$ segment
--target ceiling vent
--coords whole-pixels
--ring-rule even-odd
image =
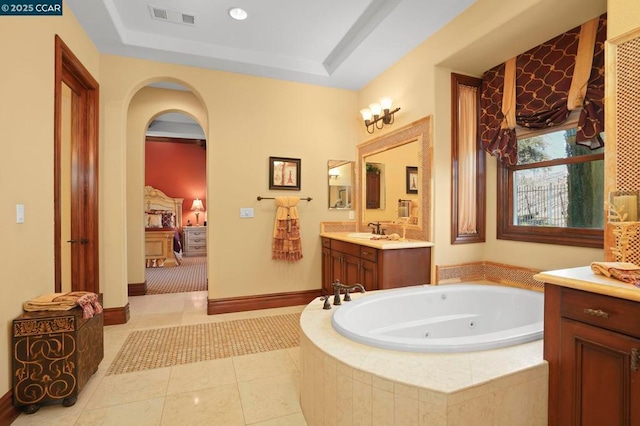
[[[180,24],[195,26],[195,16],[193,15],[184,13],[155,6],[149,5],[150,14],[153,19]]]
[[[195,16],[186,14],[181,14],[182,16],[182,22],[185,24],[191,25],[195,25]]]

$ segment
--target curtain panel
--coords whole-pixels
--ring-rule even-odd
[[[560,125],[566,121],[571,111],[570,107],[580,108],[577,142],[595,149],[602,146],[603,142],[599,135],[604,129],[604,45],[606,38],[606,14],[593,21],[568,31],[515,57],[515,124],[524,128],[542,129]],[[517,138],[515,128],[508,118],[513,113],[509,99],[504,99],[511,91],[505,89],[505,84],[512,82],[506,62],[484,72],[481,99],[481,138],[485,150],[507,165],[515,165],[517,161]]]

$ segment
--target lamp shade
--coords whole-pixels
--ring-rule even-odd
[[[366,108],[364,110],[363,108],[360,112],[362,116],[363,120],[367,121],[371,120],[372,116],[370,109]]]
[[[191,208],[192,211],[198,211],[196,212],[203,211],[204,211],[204,207],[202,201],[199,199],[197,198],[193,200],[193,202]]]
[[[380,100],[380,102],[381,108],[384,110],[390,110],[392,105],[392,100],[389,98],[384,98]]]

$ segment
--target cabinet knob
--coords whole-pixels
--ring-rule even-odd
[[[599,317],[604,318],[608,318],[609,314],[601,309],[597,309],[585,308],[583,313],[590,315]]]

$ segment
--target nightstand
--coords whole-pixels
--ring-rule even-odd
[[[206,227],[202,226],[183,227],[184,235],[184,256],[206,256],[207,252]]]

